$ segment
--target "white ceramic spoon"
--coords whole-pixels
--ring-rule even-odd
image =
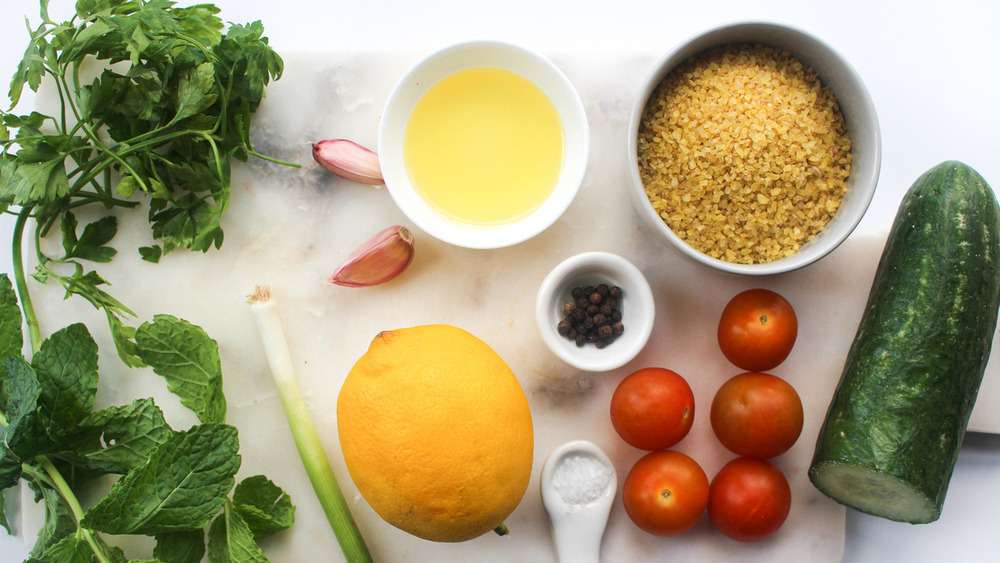
[[[599,563],[602,538],[617,488],[617,478],[613,465],[605,453],[593,443],[581,439],[564,444],[553,451],[546,460],[543,466],[540,485],[543,504],[549,519],[558,560],[562,563]]]

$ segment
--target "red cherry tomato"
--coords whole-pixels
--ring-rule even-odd
[[[661,368],[645,368],[634,372],[620,382],[611,398],[610,415],[613,426],[622,439],[634,447],[651,451],[669,448],[677,443],[687,435],[693,423],[695,412],[694,395],[687,381],[674,371]]]
[[[725,357],[736,366],[747,371],[768,371],[782,363],[788,356],[797,338],[797,317],[790,303],[780,295],[767,289],[751,289],[734,296],[723,310],[718,327],[718,342]]]
[[[671,450],[661,450],[647,454],[638,460],[625,479],[622,491],[624,508],[631,519],[640,529],[658,536],[677,536],[692,529],[706,510],[709,493],[709,482],[705,473],[697,462],[685,454]]]
[[[799,395],[791,385],[779,377],[770,374],[749,372],[733,376],[718,389],[711,405],[710,420],[714,432],[719,440],[727,449],[739,455],[761,458],[769,458],[785,453],[797,440],[803,428],[803,408]]]
[[[790,510],[791,502],[791,490],[787,480],[779,469],[765,460],[741,457],[728,462],[711,481],[708,508],[709,516],[716,528],[729,537],[742,542],[756,542],[771,536],[782,526]]]

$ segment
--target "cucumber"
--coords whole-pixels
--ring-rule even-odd
[[[900,522],[927,523],[938,519],[988,359],[1000,305],[1000,209],[992,189],[980,175],[963,163],[944,162],[922,175],[905,194],[889,234],[859,326],[818,438],[809,473],[810,480],[824,495],[862,512]]]

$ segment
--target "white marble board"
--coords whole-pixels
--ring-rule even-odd
[[[664,366],[683,374],[693,386],[698,408],[693,430],[676,448],[695,457],[711,477],[732,456],[714,440],[706,410],[718,385],[738,372],[717,350],[714,328],[724,303],[734,294],[751,287],[768,287],[785,295],[798,310],[801,334],[789,359],[773,371],[798,389],[807,415],[802,436],[792,450],[775,460],[793,487],[793,508],[786,525],[773,537],[757,544],[737,544],[713,529],[706,516],[690,534],[671,539],[649,536],[633,526],[616,498],[603,548],[604,561],[631,561],[665,557],[702,560],[781,561],[840,561],[844,549],[845,509],[820,494],[805,477],[814,442],[862,310],[886,234],[859,231],[828,258],[799,272],[762,279],[722,275],[690,263],[656,240],[640,223],[627,193],[626,123],[638,85],[656,58],[656,54],[545,52],[577,86],[589,116],[592,141],[590,166],[579,196],[560,221],[535,239],[504,250],[468,250],[441,243],[416,230],[416,259],[406,274],[382,286],[357,290],[333,286],[324,280],[358,244],[389,224],[411,225],[393,204],[386,189],[355,185],[330,175],[311,162],[308,143],[327,138],[349,138],[374,149],[381,107],[396,80],[421,54],[405,52],[285,53],[286,72],[271,88],[255,122],[254,141],[259,152],[304,164],[300,170],[254,161],[234,168],[234,197],[224,222],[225,244],[219,252],[169,254],[157,266],[140,261],[133,248],[151,243],[141,210],[122,222],[118,259],[99,270],[112,284],[111,292],[138,313],[137,324],[160,312],[181,316],[203,327],[220,343],[230,421],[241,430],[242,476],[265,473],[291,494],[298,508],[294,528],[264,541],[266,554],[275,562],[343,559],[299,462],[244,299],[256,283],[269,283],[280,303],[303,390],[354,515],[377,561],[556,561],[537,485],[541,466],[548,453],[568,439],[588,439],[600,445],[614,462],[621,481],[642,452],[625,444],[615,435],[606,412],[611,394],[620,379],[638,367]],[[379,330],[429,323],[450,323],[469,330],[490,344],[513,368],[529,397],[535,423],[535,461],[532,481],[522,502],[507,522],[512,534],[504,539],[491,534],[462,544],[438,544],[414,538],[384,523],[356,492],[343,464],[336,435],[335,401],[342,379]],[[615,252],[634,262],[647,276],[655,294],[657,315],[651,342],[635,361],[612,373],[585,374],[568,367],[546,349],[534,324],[533,307],[537,287],[551,268],[571,254],[594,250]],[[157,376],[145,371],[125,371],[115,358],[101,316],[77,298],[65,302],[59,288],[33,286],[43,332],[50,332],[76,319],[87,322],[103,347],[100,405],[123,404],[139,396],[154,396],[176,429],[195,423]],[[992,361],[971,428],[983,432],[1000,433],[1000,409],[996,409],[997,367]]]

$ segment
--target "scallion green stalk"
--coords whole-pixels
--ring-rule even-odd
[[[348,563],[372,562],[372,559],[362,536],[354,521],[301,395],[286,338],[281,322],[277,305],[271,297],[268,286],[258,286],[248,301],[263,342],[267,360],[280,395],[293,438],[312,485]]]

